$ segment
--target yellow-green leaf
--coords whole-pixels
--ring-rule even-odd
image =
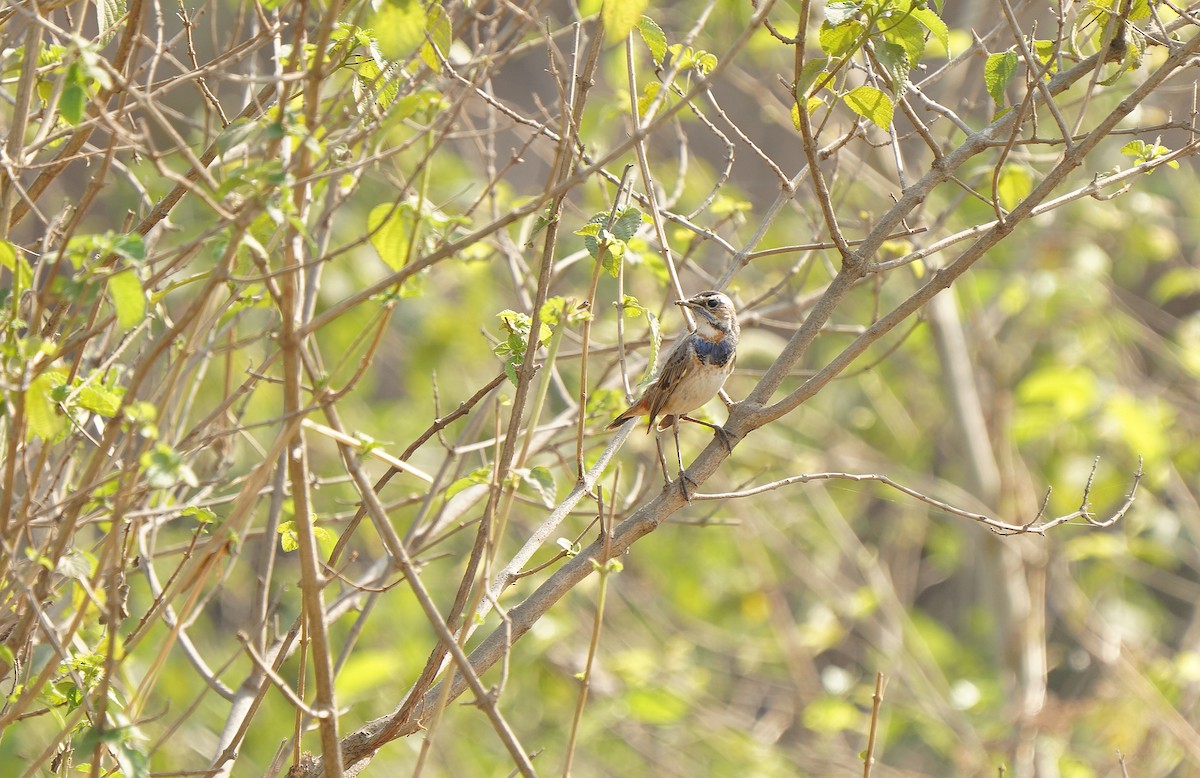
[[[420,46],[424,44],[427,16],[422,4],[416,0],[402,0],[390,1],[386,0],[378,4],[377,8],[370,16],[370,26],[374,32],[381,52],[388,60],[399,60],[406,59]]]
[[[639,117],[644,117],[650,106],[654,101],[658,95],[661,89],[661,84],[657,81],[648,81],[644,87],[642,93],[637,102],[637,108]]]
[[[106,291],[115,308],[119,325],[124,329],[129,329],[140,323],[145,318],[147,311],[147,295],[134,269],[128,269],[109,276]]]
[[[1010,211],[1029,195],[1033,187],[1033,180],[1028,170],[1023,166],[1012,164],[1006,164],[1001,172],[997,185],[997,194],[1001,205],[1005,210]]]
[[[831,57],[839,57],[844,56],[854,50],[863,34],[864,28],[860,22],[853,21],[834,26],[827,22],[823,23],[819,33],[819,40],[822,50]]]
[[[452,26],[448,17],[440,4],[435,3],[429,9],[426,15],[426,30],[427,38],[421,49],[421,57],[431,70],[436,72],[441,70],[441,59],[448,56],[453,34]],[[440,51],[441,57],[437,56]]]
[[[659,25],[651,18],[643,15],[637,23],[638,30],[644,42],[650,51],[653,60],[656,66],[661,66],[664,57],[667,49],[667,42],[665,34]]]
[[[60,116],[68,123],[72,125],[78,124],[83,118],[87,100],[86,83],[78,63],[72,63],[64,74],[65,84],[60,98],[58,107]]]
[[[912,17],[928,29],[942,46],[949,54],[949,29],[945,22],[929,7],[923,8],[914,8],[911,13]]]
[[[28,424],[28,437],[38,436],[47,441],[55,441],[67,427],[67,418],[57,409],[57,404],[52,397],[52,393],[66,382],[67,372],[62,369],[53,369],[40,374],[31,381],[25,393],[25,413]]]
[[[12,286],[14,298],[20,295],[22,291],[29,288],[32,282],[32,271],[28,262],[16,249],[12,244],[6,241],[0,240],[0,265],[9,270],[13,278]]]
[[[368,228],[371,243],[385,263],[394,270],[400,270],[406,263],[409,244],[409,229],[406,219],[407,210],[393,203],[385,203],[373,208],[368,215]]]
[[[608,40],[622,40],[629,33],[642,17],[644,11],[648,5],[648,0],[605,0],[601,10],[601,17]]]
[[[1004,105],[1005,101],[1004,96],[1005,89],[1017,72],[1018,62],[1018,56],[1014,51],[991,54],[986,61],[984,74],[987,91],[997,105]]]
[[[864,85],[854,89],[843,96],[843,100],[851,110],[869,120],[882,129],[889,130],[892,123],[894,108],[892,101],[885,93],[878,89]]]
[[[825,104],[823,99],[818,97],[810,97],[806,99],[807,112],[810,115],[819,107]],[[799,109],[798,103],[793,102],[790,113],[793,124],[797,130],[801,129]]]

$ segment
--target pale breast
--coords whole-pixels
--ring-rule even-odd
[[[721,388],[733,367],[733,360],[729,359],[723,366],[706,365],[698,363],[694,364],[684,379],[679,382],[662,409],[663,415],[677,415],[686,414],[702,406],[715,396]]]

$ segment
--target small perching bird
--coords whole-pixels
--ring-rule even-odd
[[[640,416],[648,416],[647,433],[657,423],[657,430],[673,429],[684,497],[690,500],[683,474],[682,458],[679,450],[678,421],[682,419],[705,425],[715,430],[727,449],[732,449],[723,428],[685,415],[710,401],[720,390],[733,369],[739,336],[739,327],[734,306],[729,297],[719,291],[702,291],[691,298],[675,302],[694,311],[697,329],[680,338],[669,353],[657,378],[632,405],[609,424],[607,429],[614,429]]]

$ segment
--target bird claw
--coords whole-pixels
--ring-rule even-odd
[[[688,476],[685,471],[680,471],[679,476],[675,481],[680,485],[680,489],[686,502],[690,503],[692,501],[692,497],[689,492],[687,484],[690,483],[695,487],[699,488],[699,484],[693,479]]]
[[[716,436],[721,442],[726,449],[727,453],[731,455],[733,446],[730,433],[727,432],[724,427],[718,426],[713,427]]]

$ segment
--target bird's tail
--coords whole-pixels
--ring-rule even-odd
[[[640,415],[635,406],[628,409],[613,420],[605,429],[608,430],[614,430]]]

